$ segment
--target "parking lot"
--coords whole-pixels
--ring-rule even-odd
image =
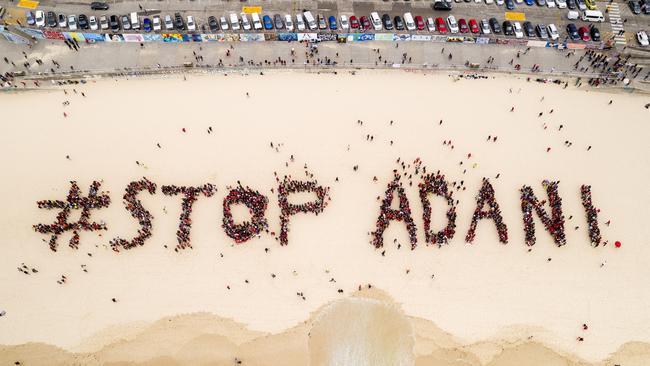
[[[126,15],[133,11],[138,12],[141,21],[147,18],[169,15],[173,18],[175,13],[179,13],[186,23],[188,15],[192,16],[196,25],[196,32],[211,33],[207,25],[209,16],[229,18],[230,13],[240,14],[244,7],[249,7],[271,17],[276,14],[290,14],[293,19],[304,10],[310,10],[314,17],[321,15],[326,19],[333,15],[339,22],[342,15],[359,19],[375,11],[380,15],[387,14],[393,19],[397,16],[403,17],[406,12],[424,18],[444,18],[451,14],[458,20],[463,19],[467,21],[495,18],[501,23],[508,17],[521,22],[530,21],[534,26],[538,24],[556,24],[562,41],[567,36],[566,25],[572,21],[578,28],[594,24],[599,30],[603,41],[611,40],[615,46],[624,46],[629,43],[636,45],[635,34],[638,30],[647,29],[650,22],[650,15],[642,14],[634,15],[626,3],[596,3],[605,16],[604,23],[587,23],[580,20],[568,21],[567,14],[570,9],[526,4],[525,2],[515,3],[515,9],[508,11],[504,5],[498,5],[496,1],[470,1],[452,2],[453,9],[449,11],[436,11],[432,9],[432,3],[427,1],[377,1],[355,2],[331,1],[304,1],[242,2],[167,0],[163,1],[121,2],[109,1],[110,10],[106,11],[91,11],[87,5],[49,1],[44,1],[39,4],[38,10],[77,15],[82,14],[99,17],[104,14]],[[409,31],[409,33],[432,34],[426,29]],[[346,32],[338,27],[337,32]],[[223,32],[221,29],[211,32]],[[234,32],[231,28],[226,32]],[[238,32],[248,32],[242,29]],[[433,34],[439,34],[437,30]]]

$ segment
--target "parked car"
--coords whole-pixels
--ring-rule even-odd
[[[58,23],[59,27],[64,28],[68,27],[67,26],[67,19],[66,15],[62,14],[59,14],[58,17]]]
[[[350,25],[348,17],[345,15],[341,15],[339,19],[340,19],[340,28],[343,30],[348,30]]]
[[[251,23],[250,23],[246,14],[242,12],[243,13],[240,13],[241,24],[243,29],[248,31],[252,29]]]
[[[437,18],[436,19],[436,27],[441,34],[443,34],[447,33],[447,27],[445,22],[443,18],[439,17]]]
[[[175,29],[180,30],[184,30],[185,28],[185,24],[183,19],[180,13],[175,13],[174,18],[174,25]]]
[[[394,28],[392,20],[389,14],[383,14],[382,18],[382,22],[385,29],[387,30],[391,30]]]
[[[643,47],[647,47],[650,43],[648,35],[645,30],[640,30],[642,31],[637,32],[636,37],[639,44]]]
[[[547,31],[547,28],[545,24],[544,24],[541,23],[536,26],[536,33],[538,37],[545,40],[548,39],[549,35]]]
[[[451,15],[447,17],[447,24],[450,32],[453,33],[458,33],[459,31],[458,23],[453,15]]]
[[[405,29],[404,24],[402,19],[399,15],[394,17],[395,29],[398,30],[403,30]]]
[[[420,15],[416,16],[415,15],[414,21],[415,19],[416,28],[419,30],[424,30],[425,26],[424,20],[423,20],[422,16],[418,16]]]
[[[68,28],[71,30],[77,30],[77,22],[76,15],[69,15],[68,18]]]
[[[83,14],[80,14],[78,17],[78,27],[83,30],[85,30],[89,29],[89,25],[87,16]]]
[[[304,31],[305,29],[305,23],[302,14],[298,13],[297,15],[296,13],[296,29],[299,31]],[[358,23],[357,24],[358,26]]]
[[[359,22],[356,17],[356,16],[352,15],[354,16],[350,16],[350,25],[351,29],[359,29]]]
[[[489,21],[491,27],[493,32],[496,34],[500,34],[502,30],[501,31],[501,27],[497,19],[495,18],[490,18]]]
[[[559,39],[559,33],[557,27],[553,24],[549,24],[547,27],[548,34],[551,39],[551,40],[555,40]]]
[[[628,0],[628,5],[631,11],[635,14],[640,14],[641,12],[641,7],[639,3],[635,1],[631,0],[629,2]]]
[[[446,1],[438,0],[436,1],[435,1],[433,5],[433,9],[439,11],[451,11],[452,9],[452,4]]]
[[[544,0],[536,0],[536,4],[541,7],[545,6],[546,5],[546,1]]]
[[[35,25],[35,21],[33,13],[31,11],[27,11],[25,12],[26,20],[27,24],[31,26]]]
[[[107,3],[103,2],[92,2],[90,5],[91,9],[96,11],[99,10],[107,10],[109,9],[109,5]]]
[[[127,30],[131,29],[131,20],[129,20],[129,17],[125,15],[122,15],[122,29]]]
[[[463,18],[462,18],[458,20],[458,25],[460,33],[465,33],[469,32],[469,28],[465,19]]]
[[[171,16],[168,14],[169,15],[165,15],[165,30],[170,30],[174,29],[174,21],[173,21]]]
[[[217,20],[215,16],[209,16],[208,19],[208,27],[210,30],[210,31],[214,32],[219,30],[219,25]]]
[[[88,22],[89,25],[91,30],[98,30],[99,26],[96,16],[92,15],[94,16],[90,16]]]
[[[435,23],[432,17],[428,17],[427,20],[427,28],[429,32],[435,32],[436,29],[435,24]]]
[[[336,17],[332,15],[328,17],[329,29],[332,30],[336,30],[338,29]]]
[[[525,21],[523,24],[523,28],[525,33],[527,37],[534,37],[536,36],[534,27],[530,21]]]
[[[111,15],[109,19],[109,23],[110,27],[113,32],[116,32],[120,30],[120,26],[119,17],[116,15]]]
[[[285,23],[285,28],[289,31],[293,30],[294,28],[293,21],[291,15],[287,14],[285,14],[284,25]]]
[[[510,10],[514,10],[515,8],[515,4],[513,0],[505,0],[505,4],[507,9]]]
[[[580,38],[579,34],[578,33],[576,25],[573,23],[568,23],[566,29],[568,35],[571,40],[579,40]]]
[[[317,17],[318,29],[322,30],[326,30],[328,27],[324,17],[322,14],[318,14]]]
[[[279,14],[275,14],[273,18],[274,22],[274,25],[276,29],[280,30],[284,29],[284,23],[281,15]]]
[[[535,5],[534,4],[534,0],[525,0],[525,3],[529,6]]]
[[[46,17],[47,26],[51,28],[53,28],[57,27],[58,22],[57,21],[57,16],[54,12],[50,11],[48,11]]]
[[[516,21],[512,23],[513,27],[513,31],[516,38],[523,38],[524,35],[522,27],[520,23]]]
[[[144,32],[151,32],[152,28],[152,23],[150,18],[146,17],[143,20],[142,25],[143,23],[143,28]]]
[[[555,8],[556,6],[555,0],[546,0],[547,7],[550,8]]]
[[[578,29],[578,33],[580,37],[580,39],[586,42],[591,40],[590,32],[588,28],[585,26],[583,26]]]
[[[558,8],[560,9],[564,9],[568,7],[567,6],[566,0],[555,0],[556,3]]]
[[[109,23],[108,19],[106,15],[101,15],[99,19],[99,26],[101,30],[108,30],[109,28]]]
[[[470,31],[475,34],[479,33],[479,27],[477,22],[476,19],[470,19],[468,24],[469,24]]]
[[[228,22],[225,16],[221,16],[219,19],[219,22],[221,30],[228,30],[230,27]]]
[[[490,34],[491,32],[488,20],[486,19],[482,19],[480,22],[480,23],[481,32],[484,34]]]
[[[584,0],[576,0],[577,4],[579,10],[583,11],[587,10],[587,8],[586,4]]]
[[[265,30],[272,30],[274,27],[273,22],[270,16],[266,15],[264,15],[262,19],[263,25]]]
[[[597,42],[601,41],[601,36],[598,28],[594,26],[591,26],[590,32],[592,40]]]
[[[577,6],[576,0],[568,0],[566,1],[568,9],[574,10],[578,7]]]
[[[514,35],[514,28],[511,22],[509,21],[504,21],[502,25],[503,29],[504,35],[509,36],[510,36]]]
[[[371,12],[370,16],[370,20],[375,31],[379,31],[382,30],[383,27],[381,19],[379,16],[380,15],[376,12]]]
[[[363,30],[368,30],[372,27],[371,26],[369,19],[366,16],[362,16],[360,19],[361,25]]]

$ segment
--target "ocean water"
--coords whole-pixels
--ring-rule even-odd
[[[414,340],[413,330],[407,318],[395,305],[373,299],[357,298],[350,298],[335,302],[327,306],[317,317],[310,332],[309,345],[311,366],[411,366],[415,364],[413,352]]]

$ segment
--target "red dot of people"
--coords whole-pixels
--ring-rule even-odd
[[[616,241],[615,244],[616,247],[619,248],[620,248],[622,244],[621,243],[620,241]]]

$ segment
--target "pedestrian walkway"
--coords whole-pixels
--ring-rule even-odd
[[[619,3],[611,3],[607,5],[607,12],[609,16],[610,23],[614,37],[615,44],[624,46],[627,44],[625,35],[624,24],[620,14]]]

